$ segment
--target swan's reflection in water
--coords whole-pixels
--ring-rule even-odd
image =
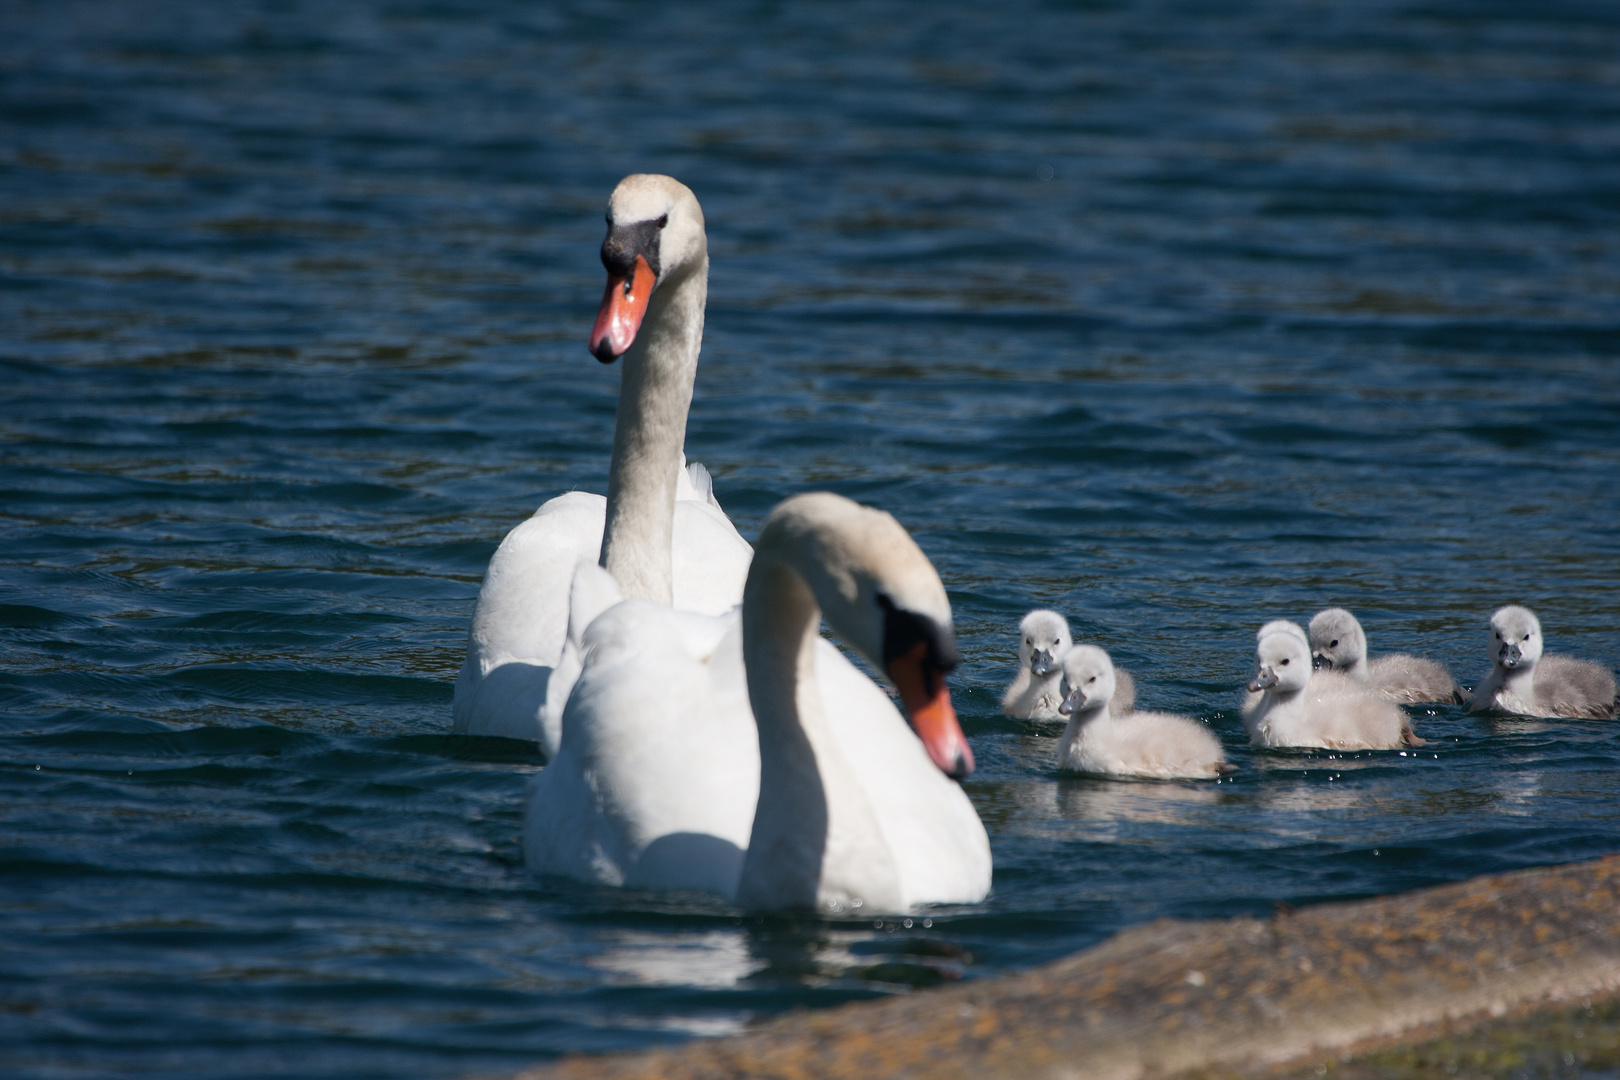
[[[1175,825],[1192,825],[1200,823],[1204,812],[1221,800],[1223,787],[1212,782],[1182,781],[1126,781],[1083,778],[1063,778],[1053,786],[1055,813],[1068,820],[1098,823],[1123,822]]]
[[[750,952],[748,936],[740,929],[716,929],[696,933],[676,934],[635,931],[615,931],[607,940],[607,948],[587,961],[591,967],[616,975],[631,983],[649,986],[693,986],[705,989],[724,989],[736,987],[766,964]]]
[[[599,939],[604,948],[584,961],[592,968],[610,974],[625,985],[686,988],[704,991],[758,990],[773,984],[818,987],[928,986],[960,978],[972,956],[931,929],[933,919],[925,914],[865,920],[838,921],[783,916],[743,925],[682,934],[615,928]],[[732,1030],[742,1022],[728,1010],[721,1015],[671,1016],[674,1027],[703,1035]]]
[[[1277,819],[1274,831],[1287,832],[1287,823],[1299,819],[1310,820],[1324,813],[1339,813],[1356,810],[1362,807],[1366,797],[1364,792],[1349,785],[1335,786],[1333,782],[1324,783],[1301,779],[1293,782],[1274,782],[1258,788],[1254,795],[1254,806]]]
[[[1517,817],[1527,817],[1536,815],[1538,802],[1543,794],[1542,774],[1535,770],[1524,770],[1505,774],[1497,778],[1492,787],[1496,812]]]
[[[1180,780],[1131,780],[1061,774],[1054,768],[1057,739],[1031,733],[1010,741],[1004,750],[1017,763],[1019,775],[975,795],[975,802],[985,820],[995,822],[995,828],[1028,837],[1082,839],[1105,842],[1123,839],[1125,826],[1208,826],[1213,809],[1236,795],[1231,782]]]

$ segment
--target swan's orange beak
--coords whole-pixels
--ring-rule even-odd
[[[602,302],[588,340],[589,350],[603,363],[611,363],[628,350],[635,341],[657,279],[645,256],[637,255],[629,273],[625,275],[610,274]]]
[[[928,647],[919,641],[910,651],[889,661],[888,673],[898,689],[910,723],[933,761],[947,776],[962,779],[970,775],[975,766],[972,751],[959,725],[943,674],[927,663]]]

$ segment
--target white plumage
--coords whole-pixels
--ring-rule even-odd
[[[1058,707],[1062,700],[1060,660],[1073,644],[1067,620],[1058,612],[1046,609],[1036,609],[1026,614],[1019,626],[1018,671],[1004,693],[1002,707],[1005,714],[1016,719],[1037,720],[1062,720]],[[1115,668],[1116,688],[1112,710],[1115,715],[1124,715],[1134,709],[1135,683],[1129,672]]]
[[[1069,717],[1058,747],[1059,768],[1069,771],[1119,777],[1158,778],[1211,778],[1230,771],[1218,740],[1204,725],[1192,718],[1170,713],[1137,710],[1123,716],[1115,715],[1110,707],[1116,691],[1116,672],[1106,651],[1093,645],[1075,645],[1061,658],[1062,700],[1059,711]]]
[[[709,476],[701,464],[685,465],[682,445],[700,347],[709,262],[702,213],[692,192],[669,177],[637,175],[623,180],[610,199],[609,216],[614,228],[640,228],[655,240],[660,271],[641,325],[623,358],[623,373],[611,464],[609,497],[573,491],[549,500],[505,537],[491,560],[474,609],[466,657],[456,684],[453,709],[455,731],[539,741],[549,758],[558,751],[562,709],[572,682],[553,676],[563,658],[570,589],[579,560],[602,561],[629,595],[703,614],[719,615],[739,603],[752,551],[715,501]],[[644,227],[663,217],[666,224],[654,232]]]
[[[1307,636],[1297,623],[1274,627],[1258,639],[1256,654],[1256,674],[1247,686],[1250,696],[1244,705],[1244,720],[1253,745],[1271,747],[1314,747],[1345,750],[1392,749],[1416,743],[1408,717],[1399,707],[1349,677],[1333,671],[1313,672]]]
[[[989,890],[991,867],[988,837],[965,793],[944,773],[887,695],[818,633],[823,611],[833,632],[900,682],[903,693],[918,654],[888,655],[907,627],[922,627],[955,652],[945,591],[921,551],[892,518],[831,495],[805,495],[779,505],[762,532],[742,611],[712,619],[633,599],[610,606],[580,634],[582,666],[565,710],[558,758],[530,781],[524,826],[524,854],[532,869],[604,884],[705,890],[753,909],[814,908],[831,911],[906,911],[927,903],[977,901]],[[971,769],[971,755],[951,713],[942,755]],[[586,563],[575,592],[590,592],[584,582],[603,571]]]
[[[1459,687],[1446,669],[1435,661],[1404,654],[1384,654],[1368,660],[1365,631],[1353,614],[1342,608],[1329,608],[1318,613],[1309,623],[1309,638],[1316,666],[1343,673],[1394,701],[1405,703],[1436,703],[1461,704],[1463,700]]]
[[[1473,694],[1468,705],[1470,711],[1521,716],[1608,719],[1617,716],[1617,687],[1612,671],[1597,664],[1556,655],[1544,655],[1542,630],[1537,616],[1526,607],[1511,605],[1498,609],[1491,618],[1489,644],[1492,667]]]

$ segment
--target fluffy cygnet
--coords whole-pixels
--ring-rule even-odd
[[[1217,738],[1202,724],[1192,718],[1155,711],[1136,711],[1124,716],[1115,715],[1110,705],[1116,693],[1117,673],[1107,653],[1094,645],[1076,645],[1065,653],[1060,664],[1063,699],[1058,711],[1069,718],[1058,747],[1059,768],[1068,771],[1120,777],[1167,778],[1209,778],[1230,771]]]
[[[1364,630],[1354,615],[1345,609],[1334,607],[1319,612],[1309,623],[1309,637],[1315,668],[1342,672],[1394,701],[1406,703],[1439,703],[1462,704],[1463,698],[1455,681],[1443,666],[1433,661],[1405,654],[1386,654],[1369,661]]]
[[[1489,646],[1493,667],[1475,691],[1468,705],[1470,711],[1524,716],[1609,719],[1617,715],[1617,687],[1612,673],[1601,665],[1556,655],[1543,655],[1542,631],[1536,615],[1525,607],[1508,605],[1492,614]]]
[[[1309,652],[1309,639],[1304,630],[1295,622],[1285,619],[1274,619],[1262,625],[1256,635],[1256,647],[1266,637],[1273,633],[1286,633],[1298,636]],[[1263,693],[1251,689],[1246,692],[1241,707],[1241,715],[1246,719],[1259,707],[1263,699]]]
[[[1006,715],[1019,719],[1056,720],[1064,718],[1057,710],[1062,701],[1060,659],[1072,645],[1068,621],[1057,611],[1038,609],[1028,613],[1020,623],[1019,662],[1018,672],[1004,693],[1003,710]],[[1127,672],[1119,670],[1114,709],[1116,714],[1128,713],[1134,708],[1135,682]]]
[[[1261,695],[1253,709],[1245,708],[1244,720],[1253,745],[1272,747],[1316,747],[1341,750],[1390,749],[1418,743],[1403,710],[1342,673],[1312,670],[1310,650],[1305,632],[1294,623],[1261,636],[1256,648],[1256,674],[1248,685],[1249,693]]]

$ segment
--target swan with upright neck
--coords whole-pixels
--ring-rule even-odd
[[[567,653],[568,600],[577,562],[601,563],[625,596],[715,616],[739,603],[752,551],[721,510],[702,465],[685,466],[682,448],[700,350],[707,290],[708,255],[702,210],[691,191],[670,177],[640,174],[623,179],[608,202],[608,231],[600,252],[609,280],[587,344],[601,362],[624,361],[606,498],[576,491],[552,498],[506,536],[490,561],[473,614],[467,655],[456,685],[453,711],[455,731],[540,741],[549,759],[558,751],[563,710],[579,660]]]
[[[957,660],[946,592],[924,554],[891,516],[825,493],[794,496],[774,510],[760,534],[740,613],[712,620],[630,599],[609,608],[583,633],[585,662],[566,709],[558,758],[530,781],[523,848],[531,869],[604,884],[701,889],[753,910],[810,909],[832,912],[902,912],[930,903],[978,901],[989,891],[991,864],[986,831],[955,779],[972,771],[972,754],[951,707],[945,676]],[[907,716],[818,632],[823,616],[834,633],[894,681]]]

